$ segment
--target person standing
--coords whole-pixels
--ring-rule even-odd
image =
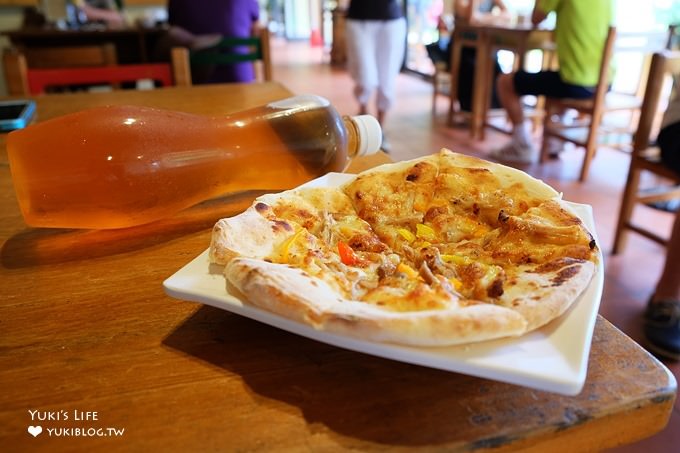
[[[218,34],[222,36],[244,38],[252,36],[259,20],[259,6],[257,0],[168,0],[168,20],[170,25],[196,36],[208,36]],[[251,82],[255,79],[254,66],[249,62],[220,66],[210,66],[198,68],[192,68],[193,83]]]
[[[376,92],[377,121],[383,126],[388,111],[394,102],[397,78],[404,60],[406,40],[406,24],[402,3],[397,0],[352,0],[349,5],[346,23],[347,62],[349,71],[354,81],[354,94],[359,104],[359,114],[366,114],[371,96]],[[389,151],[389,145],[383,137],[383,150]]]
[[[538,149],[532,144],[529,126],[526,124],[520,98],[524,95],[543,95],[556,98],[588,99],[593,97],[599,76],[599,70],[608,31],[612,18],[612,0],[536,0],[531,19],[533,26],[540,24],[551,11],[556,13],[556,22],[554,34],[559,65],[559,71],[543,71],[536,73],[529,73],[522,70],[513,73],[500,75],[497,80],[497,91],[499,99],[513,126],[512,138],[508,144],[492,152],[492,156],[499,160],[522,163],[531,163],[538,158]]]
[[[680,361],[680,211],[675,213],[675,219],[670,237],[666,247],[666,255],[664,267],[650,299],[644,315],[644,334],[647,341],[646,347],[658,355]],[[663,117],[657,141],[661,154],[661,162],[680,176],[680,95],[676,95],[669,103]],[[676,91],[680,86],[680,78],[674,81]]]

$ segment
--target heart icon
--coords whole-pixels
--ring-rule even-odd
[[[29,426],[28,429],[27,429],[30,434],[34,437],[38,436],[43,430],[41,426]]]

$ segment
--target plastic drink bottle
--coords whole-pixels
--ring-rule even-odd
[[[134,106],[110,106],[87,110],[46,121],[8,134],[7,145],[11,174],[22,213],[27,225],[39,227],[80,228],[121,228],[147,223],[166,217],[202,201],[224,194],[247,190],[282,190],[291,188],[328,172],[345,170],[351,158],[376,152],[381,142],[380,126],[372,116],[342,117],[325,98],[305,94],[222,117],[212,117]]]

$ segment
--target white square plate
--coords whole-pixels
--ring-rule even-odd
[[[211,269],[207,250],[170,277],[163,284],[166,293],[175,298],[202,303],[226,310],[293,333],[336,346],[381,357],[429,367],[476,376],[566,395],[574,395],[579,393],[585,381],[592,336],[603,288],[604,273],[602,256],[596,273],[589,286],[569,310],[564,315],[539,329],[517,338],[494,340],[462,346],[421,348],[365,341],[337,334],[319,331],[311,327],[246,304],[227,292],[225,279],[220,269]],[[597,241],[592,210],[588,205],[568,203],[571,208],[584,222]],[[335,186],[348,181],[353,175],[331,173],[309,183],[304,186]]]

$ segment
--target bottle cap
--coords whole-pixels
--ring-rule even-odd
[[[382,142],[382,132],[381,127],[376,118],[370,115],[360,115],[356,116],[352,116],[351,119],[357,127],[359,134],[359,142],[356,156],[362,156],[376,153],[380,149]]]

